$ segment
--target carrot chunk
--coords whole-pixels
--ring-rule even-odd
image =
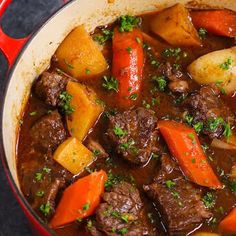
[[[142,75],[144,63],[143,47],[142,46],[143,39],[141,31],[138,29],[134,29],[129,32],[120,32],[117,28],[114,30],[113,43],[113,54],[112,73],[114,77],[118,80],[119,84],[119,89],[118,93],[117,98],[118,105],[122,108],[127,108],[133,105],[137,99],[140,92],[142,79]]]
[[[193,23],[196,28],[204,28],[210,33],[222,36],[232,37],[236,37],[236,13],[232,11],[224,9],[224,10],[197,11],[193,11],[191,14],[192,19]]]
[[[229,233],[233,234],[236,233],[236,207],[234,207],[228,215],[220,222],[219,226],[220,230],[223,230],[221,231]]]
[[[107,179],[107,174],[102,169],[101,171],[93,173],[89,175],[78,180],[66,189],[63,194],[55,213],[55,214],[50,223],[50,227],[55,228],[68,224],[74,221],[79,218],[79,219],[87,217],[93,214],[96,208],[100,202],[100,198],[104,191],[104,184]]]
[[[192,181],[199,185],[214,188],[222,188],[222,185],[213,171],[202,149],[197,135],[195,130],[183,124],[173,121],[166,120],[158,122],[158,127],[166,142],[172,154],[176,159],[185,175]]]

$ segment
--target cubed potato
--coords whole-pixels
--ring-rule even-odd
[[[85,147],[79,140],[73,137],[70,137],[59,146],[55,152],[52,158],[56,161],[66,169],[75,175],[78,174],[83,171],[85,167],[89,166],[93,161],[94,160],[94,156],[92,152]]]
[[[192,77],[197,83],[202,84],[206,84],[215,83],[221,90],[227,94],[229,94],[236,91],[236,47],[231,47],[233,48],[225,49],[221,50],[212,52],[200,57],[188,66],[188,71]]]
[[[75,110],[73,113],[68,116],[67,117],[67,125],[71,136],[75,137],[79,140],[81,141],[85,138],[89,131],[93,126],[96,122],[101,114],[104,110],[104,107],[100,104],[97,103],[98,99],[95,92],[93,90],[86,86],[79,83],[69,81],[66,89],[69,94],[72,95],[71,105]]]
[[[97,45],[86,31],[84,26],[79,26],[72,31],[64,40],[60,45],[56,52],[56,57],[58,61],[58,67],[70,75],[76,78],[85,79],[89,76],[98,74],[102,72],[107,69],[107,63],[102,53],[99,49]]]
[[[150,22],[151,30],[158,35],[168,42],[169,44],[177,46],[201,46],[201,41],[196,30],[193,25],[188,11],[183,4],[177,4],[173,6],[164,10],[156,15]]]

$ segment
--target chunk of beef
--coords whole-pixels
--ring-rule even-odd
[[[173,81],[168,84],[169,89],[173,92],[184,93],[186,93],[189,89],[188,83],[186,81],[182,80],[177,80],[179,81]]]
[[[64,189],[66,184],[72,179],[72,175],[61,166],[55,162],[47,153],[48,160],[44,160],[41,153],[32,150],[30,154],[28,154],[27,158],[23,159],[24,161],[21,166],[19,178],[20,178],[21,188],[24,194],[34,210],[38,212],[41,216],[46,218],[50,218],[55,211],[55,207],[57,198],[60,191]],[[50,207],[48,214],[44,215],[40,210],[41,205],[46,205]]]
[[[67,134],[62,121],[60,114],[56,111],[51,112],[53,113],[44,116],[37,121],[30,130],[31,144],[34,148],[41,151],[41,152],[54,151],[57,147],[59,145],[66,139]]]
[[[184,78],[184,74],[180,71],[172,67],[170,63],[168,62],[162,65],[162,72],[169,80],[169,82],[168,86],[171,91],[175,93],[187,93],[189,89],[189,87],[188,82],[183,79]]]
[[[109,192],[105,192],[103,198],[104,202],[100,204],[96,211],[96,219],[95,228],[91,229],[92,235],[99,235],[102,231],[106,235],[120,235],[120,234],[128,236],[145,235],[153,235],[153,231],[149,230],[146,224],[145,215],[143,209],[143,204],[140,197],[139,192],[135,187],[130,184],[126,182],[121,182],[113,187],[113,189]]]
[[[87,142],[87,145],[86,145],[89,150],[93,152],[94,152],[95,155],[102,158],[107,158],[109,156],[101,145],[96,141],[90,138],[89,138]]]
[[[219,118],[223,119],[225,123],[230,123],[228,124],[233,125],[235,120],[234,116],[230,110],[219,97],[219,89],[215,86],[211,86],[207,85],[200,88],[200,90],[193,93],[185,100],[184,105],[188,111],[194,118],[193,122],[195,123],[199,122],[203,122],[205,128],[204,128],[203,132],[211,138],[217,138],[221,136],[224,130],[224,125],[221,123],[214,127],[209,129],[209,121]]]
[[[70,79],[63,74],[58,74],[58,73],[54,71],[52,72],[44,72],[36,82],[34,88],[35,94],[47,104],[53,106],[57,106],[59,102],[59,97],[62,92],[66,89],[66,86],[69,80]]]
[[[150,198],[156,203],[160,210],[163,216],[163,219],[170,235],[177,235],[180,231],[188,233],[189,232],[202,223],[203,220],[211,217],[212,215],[205,207],[201,199],[201,191],[192,184],[185,179],[178,168],[172,160],[167,156],[162,157],[162,165],[161,169],[158,174],[154,179],[153,183],[149,185],[144,186],[144,190],[145,190]]]
[[[154,112],[147,109],[141,108],[136,109],[127,111],[109,117],[109,127],[107,133],[108,136],[112,142],[116,149],[117,153],[121,154],[124,158],[133,163],[139,164],[143,164],[147,162],[152,152],[156,150],[156,143],[157,133],[156,126],[157,120],[155,116],[154,117]]]

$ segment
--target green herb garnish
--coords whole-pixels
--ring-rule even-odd
[[[233,60],[231,57],[229,58],[223,63],[218,66],[223,70],[229,70],[229,69],[233,62]]]
[[[102,31],[102,35],[99,35],[94,38],[96,42],[97,41],[100,45],[103,45],[106,41],[110,40],[113,36],[113,31],[112,31],[108,29],[103,29]]]
[[[47,204],[42,204],[39,209],[42,213],[45,217],[46,216],[49,215],[51,208],[49,204],[50,203],[45,203]]]
[[[213,208],[215,204],[215,198],[213,193],[209,192],[207,192],[203,197],[202,199],[205,206],[210,209],[211,208]]]
[[[72,95],[71,95],[65,91],[61,93],[59,97],[60,100],[59,105],[63,112],[67,115],[68,115],[72,114],[75,110],[71,105]]]
[[[118,81],[113,77],[111,77],[103,76],[103,81],[104,81],[102,85],[105,89],[110,90],[115,90],[113,91],[118,92]]]
[[[160,91],[164,91],[167,85],[167,83],[164,76],[153,76],[152,79],[153,81],[157,82],[158,86],[158,88]]]
[[[133,28],[137,27],[140,22],[141,21],[139,17],[124,15],[125,16],[121,16],[118,20],[119,24],[120,24],[119,29],[120,32],[129,32],[133,30]]]
[[[205,39],[207,35],[208,32],[207,31],[205,28],[199,28],[198,32],[199,36],[201,39]]]
[[[113,128],[114,134],[120,138],[125,136],[126,134],[127,136],[127,131],[123,130],[122,128],[117,125],[116,125],[114,129]]]

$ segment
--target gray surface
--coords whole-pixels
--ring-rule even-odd
[[[3,29],[10,35],[18,38],[26,35],[33,31],[43,22],[47,19],[49,15],[53,12],[60,6],[61,2],[60,0],[13,0],[13,2],[7,10],[2,20]],[[1,161],[0,164],[0,236],[32,236],[27,220],[15,199],[8,184],[3,169]],[[5,76],[7,68],[7,64],[5,58],[0,51],[0,88],[2,91],[2,85],[1,81],[6,80]]]

